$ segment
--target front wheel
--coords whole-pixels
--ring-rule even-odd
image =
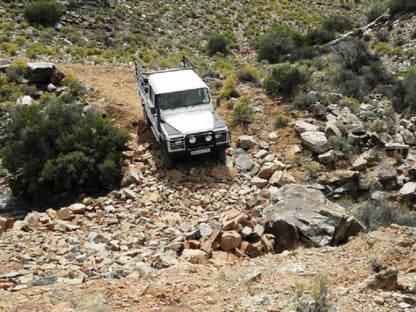
[[[226,150],[224,149],[219,149],[217,152],[216,157],[219,162],[223,164],[227,163],[226,162]]]
[[[143,117],[145,125],[148,128],[150,128],[150,121],[147,115],[146,110],[147,109],[143,108]]]
[[[161,142],[161,147],[162,159],[164,164],[167,169],[171,169],[175,166],[174,165],[173,161],[167,150],[167,148],[164,142]]]

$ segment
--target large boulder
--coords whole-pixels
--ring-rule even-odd
[[[55,65],[53,63],[47,62],[34,62],[36,63],[29,62],[28,64],[27,62],[29,80],[33,83],[37,83],[48,84],[51,82],[51,78],[54,73],[56,69]]]
[[[250,149],[251,147],[259,145],[258,144],[258,142],[251,136],[247,135],[243,135],[237,138],[237,146],[242,148],[246,150]]]
[[[303,121],[298,121],[297,123],[296,121],[294,128],[298,133],[302,133],[310,131],[318,131],[319,129],[319,127],[310,123]]]
[[[400,196],[404,198],[414,198],[416,195],[416,182],[410,181],[412,182],[407,182],[407,183],[403,185],[399,192]]]
[[[266,208],[262,211],[262,216],[270,221],[266,231],[275,235],[275,248],[277,252],[294,248],[301,243],[312,246],[321,246],[331,244],[335,245],[348,239],[346,236],[347,230],[347,216],[343,207],[327,200],[323,193],[317,190],[304,185],[294,184],[287,184],[280,188],[273,197],[278,202]]]
[[[325,134],[325,133],[318,131],[307,131],[300,134],[302,142],[305,148],[309,150],[318,154],[321,154],[326,152],[330,149],[329,146],[327,138]]]

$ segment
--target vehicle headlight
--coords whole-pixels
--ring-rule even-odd
[[[216,134],[215,135],[215,139],[218,140],[223,140],[224,136],[224,133],[218,133]]]
[[[190,136],[188,140],[190,142],[188,143],[194,144],[196,141],[196,137],[194,136]]]
[[[177,139],[179,140],[170,141],[170,145],[171,149],[175,149],[184,148],[184,140],[182,139]]]
[[[216,133],[215,136],[215,140],[218,142],[223,142],[228,140],[228,137],[227,132],[222,132],[220,133]]]
[[[173,140],[172,145],[176,146],[180,146],[183,145],[183,140],[176,140],[178,141],[174,141]]]
[[[207,135],[206,137],[205,135],[205,141],[208,142],[212,141],[212,136],[211,135]]]

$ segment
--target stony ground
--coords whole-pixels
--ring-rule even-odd
[[[134,77],[131,68],[112,68],[62,64],[63,68],[91,86],[98,87],[92,101],[123,127],[130,131],[134,139],[131,145],[133,154],[126,154],[126,159],[141,173],[136,182],[127,187],[98,198],[83,198],[82,203],[40,214],[32,214],[23,221],[17,221],[13,229],[5,232],[0,238],[0,310],[11,311],[296,311],[296,305],[304,307],[312,301],[310,285],[318,272],[327,274],[330,279],[328,302],[331,311],[414,311],[416,300],[415,292],[416,269],[416,229],[393,226],[353,238],[346,244],[338,247],[300,248],[280,254],[267,254],[254,258],[241,254],[215,250],[208,259],[193,251],[195,242],[188,242],[188,252],[179,252],[180,238],[205,224],[224,222],[241,213],[245,213],[247,207],[265,206],[270,202],[265,192],[251,188],[251,177],[232,170],[224,173],[212,159],[205,158],[179,163],[177,169],[166,173],[148,131],[142,131]],[[270,148],[272,154],[284,161],[285,153],[298,142],[290,126],[281,132],[277,143]],[[259,140],[265,139],[271,130],[270,121],[266,119],[249,129],[233,128],[235,136],[249,130],[258,135]],[[296,285],[305,284],[303,296],[296,297]],[[218,112],[230,122],[226,109],[222,107]],[[274,112],[285,109],[279,105],[269,106]],[[261,98],[265,105],[261,109],[266,110],[271,99]],[[296,179],[302,172],[290,171]],[[230,154],[236,149],[233,143]]]

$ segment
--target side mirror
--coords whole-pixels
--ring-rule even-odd
[[[221,103],[220,98],[217,98],[216,101],[216,107],[219,107]]]
[[[154,115],[156,114],[156,108],[155,107],[151,107],[150,110],[151,110],[151,114]]]

